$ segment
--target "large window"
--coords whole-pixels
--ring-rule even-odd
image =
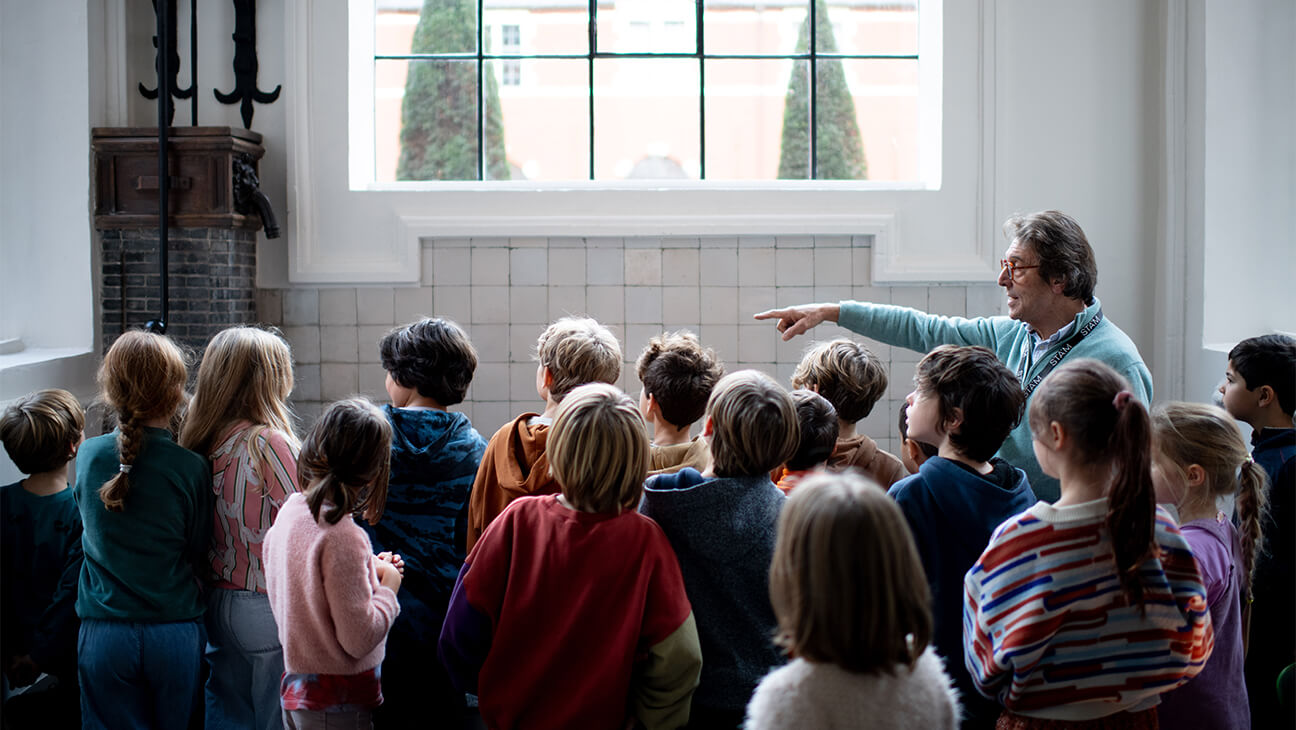
[[[372,118],[371,139],[358,139],[366,169],[351,179],[381,185],[418,181],[612,182],[637,180],[746,181],[867,180],[913,188],[939,186],[940,106],[938,23],[924,23],[936,0],[839,0],[367,0],[372,3]]]

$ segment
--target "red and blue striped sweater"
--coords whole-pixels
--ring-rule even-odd
[[[1213,636],[1205,591],[1187,543],[1168,514],[1158,507],[1155,540],[1160,552],[1138,568],[1145,588],[1145,614],[1126,600],[1115,571],[1110,534],[1105,524],[1108,504],[1104,499],[1060,508],[1041,502],[997,527],[984,553],[966,576],[964,619],[965,661],[978,690],[1019,715],[1070,720],[1094,719],[1123,711],[1140,711],[1157,705],[1159,695],[1199,674],[1213,648]]]

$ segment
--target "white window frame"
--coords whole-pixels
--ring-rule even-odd
[[[930,102],[939,113],[923,113],[924,184],[899,185],[877,181],[572,181],[442,181],[374,182],[373,0],[349,0],[347,17],[313,2],[286,4],[289,195],[289,279],[296,283],[417,283],[421,242],[430,238],[552,236],[874,235],[874,279],[879,282],[985,281],[993,278],[993,263],[1001,246],[993,213],[993,58],[994,0],[919,4],[929,13],[921,17],[920,58],[939,60],[920,68],[921,87],[939,90]]]

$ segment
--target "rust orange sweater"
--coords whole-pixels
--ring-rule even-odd
[[[502,427],[492,436],[480,463],[469,500],[466,550],[470,552],[486,528],[513,500],[523,496],[560,493],[560,487],[550,474],[546,451],[549,423],[530,424],[531,420],[540,414],[525,413]]]

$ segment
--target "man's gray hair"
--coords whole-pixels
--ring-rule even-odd
[[[1080,300],[1087,305],[1092,304],[1097,280],[1097,269],[1093,251],[1082,229],[1073,218],[1057,210],[1049,210],[1023,215],[1013,215],[1003,225],[1004,234],[1010,241],[1017,240],[1021,246],[1030,248],[1038,259],[1040,275],[1048,282],[1060,280],[1066,282],[1063,291],[1064,296]]]

